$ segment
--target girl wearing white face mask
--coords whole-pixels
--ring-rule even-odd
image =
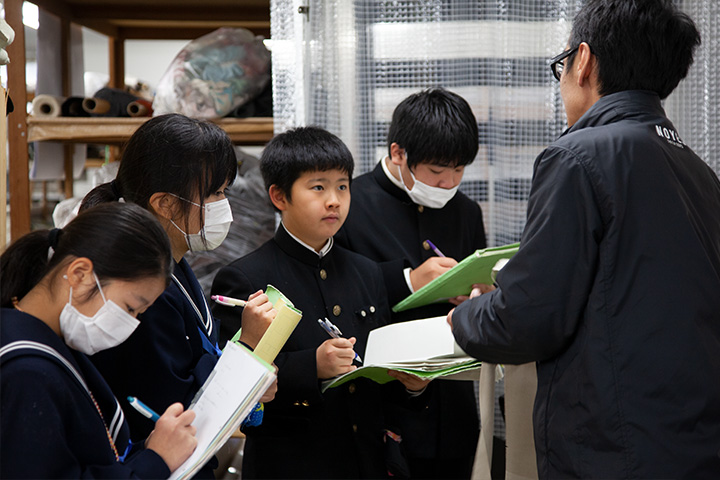
[[[196,446],[195,429],[191,424],[195,415],[178,404],[170,406],[161,417],[146,442],[135,442],[135,451],[130,451],[130,430],[116,397],[86,355],[116,346],[129,337],[138,325],[137,314],[145,310],[163,291],[170,279],[171,251],[166,234],[156,220],[144,210],[134,205],[112,204],[91,209],[76,218],[62,230],[36,231],[14,242],[0,258],[0,293],[2,304],[2,321],[0,325],[0,421],[3,438],[0,448],[0,478],[165,478],[189,456]]]
[[[223,242],[232,221],[232,213],[224,192],[236,177],[237,163],[233,145],[224,131],[213,123],[192,119],[176,113],[156,117],[143,124],[130,139],[124,151],[116,179],[93,190],[84,199],[80,210],[99,203],[123,201],[138,204],[154,214],[169,236],[175,261],[170,284],[157,301],[139,317],[141,324],[125,344],[93,355],[92,359],[120,399],[135,395],[151,407],[162,409],[178,400],[187,406],[207,378],[219,357],[218,324],[212,316],[204,293],[183,255],[188,252],[215,248]],[[251,296],[243,314],[242,341],[253,348],[276,313],[263,292],[257,292]],[[144,435],[152,429],[152,421],[131,410],[127,415],[134,434]],[[211,462],[199,475],[211,477],[214,466]],[[273,398],[273,390],[265,400]]]

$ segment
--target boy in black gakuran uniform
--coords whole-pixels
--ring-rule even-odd
[[[466,166],[474,160],[478,150],[478,126],[470,107],[462,97],[437,87],[414,94],[401,102],[394,111],[388,135],[388,153],[372,171],[358,177],[352,187],[353,202],[346,222],[336,237],[338,243],[381,264],[391,306],[449,269],[477,249],[487,247],[480,205],[457,190]],[[414,400],[416,406],[402,405],[390,421],[391,425],[399,429],[414,478],[469,478],[478,437],[479,425],[472,381],[435,381],[430,384],[425,393]],[[392,323],[448,314],[453,304],[441,303],[393,314]],[[437,256],[426,240],[431,242],[447,257]]]
[[[220,270],[213,283],[212,293],[243,299],[251,293],[270,284],[282,291],[304,315],[275,361],[278,368],[278,391],[274,401],[266,406],[262,426],[248,429],[243,464],[243,478],[383,478],[387,472],[384,459],[382,400],[384,387],[363,378],[321,393],[321,381],[352,370],[359,364],[354,358],[356,351],[363,356],[369,331],[387,323],[390,314],[381,272],[377,263],[334,244],[333,236],[344,222],[350,204],[350,182],[353,169],[353,157],[339,138],[319,128],[305,127],[286,132],[275,137],[265,148],[261,160],[261,171],[272,202],[282,215],[282,222],[273,238],[255,251]],[[230,338],[241,325],[241,309],[215,305],[212,312],[221,320],[221,340]],[[329,318],[344,334],[343,338],[333,339],[319,326],[317,320]]]

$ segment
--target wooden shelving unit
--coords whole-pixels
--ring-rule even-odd
[[[63,60],[69,58],[69,38],[70,24],[75,23],[95,30],[109,37],[110,87],[123,88],[125,59],[124,41],[130,39],[194,39],[221,27],[242,27],[269,38],[270,34],[269,0],[127,0],[30,0],[41,8],[59,17],[62,25]],[[28,142],[53,140],[68,143],[95,143],[122,144],[147,118],[36,118],[27,116],[23,107],[27,102],[25,71],[25,44],[22,20],[22,0],[4,0],[5,19],[16,32],[15,41],[7,49],[11,62],[8,66],[8,89],[17,109],[8,118],[9,166],[8,170],[11,238],[15,239],[30,231],[30,191],[28,157]],[[255,145],[267,143],[273,135],[273,123],[271,118],[250,118],[246,119],[222,119],[217,122],[236,144]],[[65,158],[66,194],[72,195],[72,170],[71,149],[67,147]],[[69,93],[69,74],[66,70],[63,74],[64,90]]]

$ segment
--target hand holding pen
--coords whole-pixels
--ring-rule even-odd
[[[333,338],[342,338],[342,333],[339,328],[329,321],[326,317],[324,320],[318,318],[318,322],[325,331]],[[362,364],[362,358],[355,352],[354,360],[356,360]]]
[[[171,472],[178,468],[192,453],[197,446],[196,429],[192,424],[195,418],[195,413],[191,410],[185,410],[181,403],[175,403],[169,406],[163,415],[159,415],[146,405],[134,397],[128,397],[131,406],[147,417],[156,422],[155,427],[146,441],[145,447],[159,455],[167,465]]]
[[[277,314],[277,313],[266,294],[261,289],[249,296],[248,301],[221,295],[212,295],[211,299],[221,305],[232,307],[243,307],[241,322],[242,327],[240,341],[251,348],[254,349]]]
[[[428,250],[432,250],[436,256],[428,258],[421,264],[409,272],[409,279],[413,291],[416,291],[428,283],[449,270],[457,264],[456,260],[450,257],[446,257],[433,242],[429,240],[425,240],[422,247]]]
[[[339,329],[334,328],[327,324],[322,320],[318,321],[321,326],[331,338],[322,343],[316,350],[317,375],[320,380],[329,379],[352,371],[357,368],[353,363],[354,358],[359,358],[353,349],[356,342],[354,337],[346,339],[339,336]]]

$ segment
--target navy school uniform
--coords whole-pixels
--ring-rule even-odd
[[[130,425],[133,439],[147,437],[155,424],[128,405],[127,396],[135,396],[161,415],[173,403],[180,402],[187,408],[197,392],[202,386],[217,362],[220,352],[216,348],[218,336],[217,322],[213,318],[197,279],[184,258],[179,263],[175,263],[172,281],[162,294],[143,314],[139,315],[140,325],[132,335],[119,346],[93,355],[91,359],[120,400]],[[199,477],[214,477],[211,470],[217,466],[214,459],[200,471]]]
[[[282,291],[304,315],[275,361],[278,368],[278,390],[274,400],[265,405],[263,425],[247,429],[243,466],[243,478],[385,478],[382,400],[385,387],[364,378],[321,393],[317,376],[316,349],[330,337],[318,324],[317,319],[327,317],[340,328],[346,338],[356,337],[355,351],[363,356],[369,331],[385,324],[390,315],[380,270],[374,262],[335,245],[322,257],[299,243],[281,225],[273,238],[253,252],[221,269],[214,280],[212,293],[243,299],[270,284]],[[222,323],[221,338],[230,338],[241,325],[242,309],[213,305],[213,311]]]
[[[120,456],[125,453],[129,443],[129,428],[119,404],[100,374],[84,354],[71,349],[44,323],[33,316],[11,309],[2,309],[0,363],[1,398],[0,407],[0,478],[166,478],[171,474],[166,464],[154,451],[142,449],[142,441],[138,451],[128,454],[123,464],[117,460],[111,442]]]
[[[442,209],[424,207],[414,203],[405,191],[390,181],[380,162],[373,170],[356,178],[351,185],[352,200],[347,220],[335,238],[338,244],[378,262],[383,272],[391,306],[411,294],[402,271],[407,267],[415,268],[436,254],[423,244],[429,238],[445,255],[460,261],[478,249],[487,247],[481,209],[478,204],[459,191]],[[388,422],[400,430],[408,457],[416,459],[413,476],[469,476],[479,433],[479,424],[473,383],[468,381],[435,381],[430,383],[425,393],[412,401],[425,403],[422,408],[400,404]],[[392,323],[446,315],[454,305],[448,303],[441,303],[393,314]],[[428,470],[426,460],[437,466],[438,470]],[[440,467],[440,459],[448,460]]]

